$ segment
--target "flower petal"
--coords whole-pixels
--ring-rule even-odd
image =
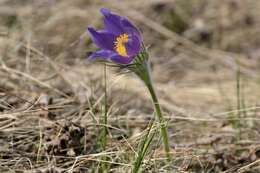
[[[125,17],[120,16],[110,12],[108,9],[103,8],[100,10],[103,15],[104,15],[104,20],[105,30],[110,33],[112,33],[117,36],[124,33],[127,33],[131,35],[137,35],[141,42],[141,35],[139,30]]]
[[[125,17],[123,17],[121,22],[122,26],[123,27],[125,32],[129,34],[138,36],[141,41],[141,35],[139,30]]]
[[[104,8],[103,7],[100,11],[104,16],[104,20],[105,30],[107,30],[107,31],[116,35],[119,35],[124,32],[123,28],[121,23],[122,17],[112,13],[110,13],[110,11]]]
[[[110,61],[117,64],[128,64],[135,58],[133,57],[125,57],[121,56],[118,54],[112,51],[108,50],[101,50],[96,52],[95,52],[90,55],[89,58],[90,60],[101,59],[105,60]]]
[[[134,58],[135,57],[124,57],[118,54],[113,55],[110,59],[113,63],[121,64],[126,65],[126,64],[130,64]]]
[[[141,41],[140,41],[138,36],[134,35],[131,35],[129,38],[129,40],[125,45],[127,52],[128,56],[135,56],[140,52],[141,48]]]
[[[92,40],[96,45],[102,49],[111,50],[113,50],[114,46],[114,44],[115,36],[113,34],[109,33],[106,31],[95,31],[93,28],[89,27],[88,30],[90,34]]]
[[[90,60],[94,60],[98,58],[108,60],[110,60],[111,57],[115,55],[116,54],[112,51],[108,50],[99,50],[99,51],[92,53],[89,57]]]

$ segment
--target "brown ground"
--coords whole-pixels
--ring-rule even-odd
[[[86,61],[87,53],[96,49],[86,32],[87,26],[103,27],[99,8],[105,7],[130,18],[142,31],[144,41],[150,48],[155,86],[166,117],[169,121],[169,131],[173,157],[172,164],[165,164],[162,147],[158,146],[158,135],[143,164],[143,172],[227,172],[245,172],[256,173],[260,172],[260,122],[259,99],[260,77],[260,27],[259,22],[260,0],[142,0],[121,1],[117,0],[100,1],[96,0],[25,0],[21,1],[0,0],[0,100],[0,172],[98,172],[104,154],[109,157],[110,172],[129,172],[134,158],[134,151],[149,122],[153,117],[153,108],[148,94],[142,83],[132,74],[119,75],[116,68],[108,67],[109,141],[106,151],[101,151],[98,142],[100,131],[103,100],[103,65]]]

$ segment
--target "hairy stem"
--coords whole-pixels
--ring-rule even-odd
[[[107,81],[106,64],[104,64],[103,75],[104,73],[104,103],[103,116],[102,118],[104,119],[102,120],[103,122],[104,127],[103,125],[101,133],[101,138],[100,140],[102,151],[105,151],[106,150],[107,140],[107,135],[108,131],[107,126]],[[101,164],[101,168],[103,173],[107,173],[108,171],[107,167],[108,167],[107,163],[105,162],[102,162]],[[107,159],[106,155],[105,157],[104,155],[103,160],[105,160],[106,162]]]
[[[166,122],[163,117],[163,116],[159,102],[155,91],[153,85],[150,69],[149,55],[144,45],[143,44],[142,51],[137,56],[134,60],[133,64],[126,67],[131,71],[133,72],[144,82],[150,93],[155,111],[156,115],[156,119],[158,120],[160,124],[160,128],[161,136],[163,141],[165,153],[168,161],[172,160],[171,159],[170,150],[167,127]],[[138,170],[140,167],[139,163],[141,164],[143,160],[149,146],[154,136],[150,134],[149,136],[153,136],[149,138],[149,142],[148,142],[145,148],[147,149],[142,148],[143,151],[138,152],[139,157],[137,157],[137,159],[135,163],[135,169],[133,170]],[[140,156],[139,152],[140,153],[142,154]]]
[[[171,158],[170,151],[169,141],[166,122],[163,116],[159,102],[155,91],[152,83],[150,70],[149,69],[149,65],[147,61],[147,78],[145,82],[147,87],[149,91],[153,102],[154,108],[155,109],[157,118],[160,124],[160,129],[163,142],[166,155],[168,160],[172,159]]]

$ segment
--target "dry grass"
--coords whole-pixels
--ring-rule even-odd
[[[141,82],[132,75],[118,75],[117,69],[109,68],[108,82],[109,124],[109,143],[106,151],[101,151],[97,145],[101,124],[99,120],[102,112],[101,108],[104,95],[102,87],[102,65],[91,63],[86,60],[86,54],[95,49],[86,32],[86,27],[90,25],[101,27],[101,16],[98,11],[100,7],[106,7],[128,17],[142,30],[144,41],[150,47],[154,78],[159,97],[169,124],[170,138],[174,160],[172,164],[165,164],[162,148],[158,146],[158,137],[143,165],[144,172],[260,172],[260,138],[259,76],[260,41],[259,18],[260,2],[251,0],[228,0],[220,2],[216,0],[209,1],[201,0],[144,0],[141,6],[139,0],[128,1],[68,0],[61,1],[49,0],[36,1],[30,0],[18,1],[0,0],[0,110],[0,172],[97,172],[104,155],[109,156],[110,172],[129,172],[137,145],[152,117],[153,111],[149,96]],[[240,72],[240,104],[238,105],[237,81],[238,68]]]

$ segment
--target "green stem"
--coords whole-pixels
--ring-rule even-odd
[[[167,130],[167,126],[165,120],[164,120],[160,105],[154,89],[153,86],[150,70],[149,54],[144,45],[142,45],[142,50],[137,56],[134,60],[133,64],[128,66],[127,68],[131,71],[133,72],[144,82],[150,93],[153,103],[157,118],[160,124],[160,129],[161,135],[163,142],[166,156],[169,162],[171,160],[170,149],[168,134]],[[147,148],[149,146],[148,144]],[[145,153],[142,154],[145,155]]]
[[[107,76],[106,69],[106,64],[104,64],[104,70],[103,68],[104,72],[103,71],[104,75],[104,104],[103,121],[103,125],[104,125],[102,129],[101,135],[101,139],[100,139],[102,151],[105,151],[106,150],[107,140],[107,135],[108,131],[107,126],[107,78],[106,80]],[[102,162],[101,165],[102,172],[104,173],[108,172],[107,169],[108,166],[106,162],[104,162]],[[105,157],[104,155],[103,160],[105,160],[106,161],[107,159],[106,155]]]
[[[241,90],[241,84],[240,80],[241,76],[239,75],[241,75],[240,70],[239,62],[237,59],[236,63],[237,65],[236,80],[236,90],[237,94],[236,92],[237,96],[237,111],[238,109],[237,116],[238,120],[236,124],[238,129],[239,129],[239,133],[238,137],[240,141],[241,138],[241,111],[240,113],[241,109],[241,94],[240,96]]]
[[[146,75],[145,80],[144,80],[147,87],[149,91],[153,102],[154,108],[155,109],[157,118],[160,124],[160,129],[163,142],[166,155],[167,159],[170,160],[171,160],[170,149],[169,141],[166,122],[163,116],[159,102],[155,91],[153,86],[151,76],[149,62],[147,62],[145,63]]]
[[[151,95],[154,106],[156,113],[158,119],[161,126],[161,131],[162,139],[164,144],[164,148],[166,153],[167,159],[169,160],[171,159],[170,152],[170,148],[169,144],[167,128],[166,123],[163,117],[159,102],[157,98],[156,94],[152,85],[148,84],[150,85],[147,85],[149,91]]]
[[[105,126],[104,127],[104,136],[105,134],[104,148],[105,148],[107,141],[107,135],[108,131],[107,126],[108,121],[107,114],[108,110],[106,109],[108,108],[107,103],[107,68],[105,63],[104,66],[104,119],[103,121],[105,122],[103,122]]]
[[[154,137],[156,133],[157,132],[152,130],[152,128],[154,123],[153,119],[151,123],[149,123],[148,128],[146,135],[142,138],[142,140],[139,145],[138,147],[139,149],[138,148],[137,158],[136,156],[134,164],[133,166],[132,173],[138,173],[140,169],[145,156],[151,143],[152,142]]]

